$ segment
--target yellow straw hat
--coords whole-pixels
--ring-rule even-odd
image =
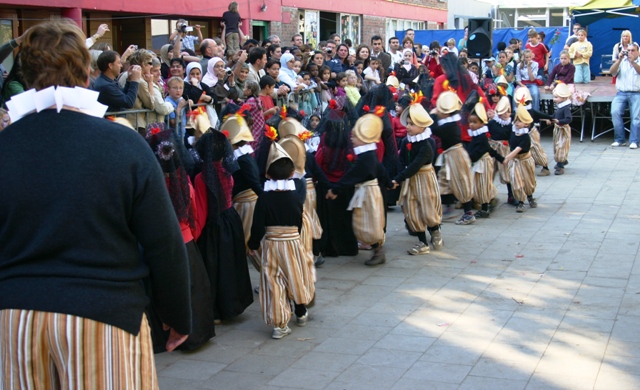
[[[553,91],[553,95],[559,97],[563,98],[567,98],[572,96],[572,93],[569,88],[567,84],[563,83],[558,83],[554,89]]]
[[[401,124],[406,127],[407,125],[407,118],[410,116],[412,123],[419,127],[423,127],[424,128],[429,127],[433,124],[433,120],[421,104],[412,104],[401,113],[400,120]]]
[[[303,142],[296,136],[289,136],[281,139],[278,143],[285,151],[289,155],[293,162],[295,168],[295,172],[303,176],[305,172],[306,156],[306,150]]]
[[[226,130],[229,142],[233,145],[238,143],[242,141],[249,142],[253,142],[254,140],[251,131],[243,117],[238,115],[232,115],[222,124],[221,128],[221,132],[225,133]]]
[[[294,118],[288,117],[283,119],[279,122],[278,129],[278,133],[280,140],[288,136],[297,136],[306,130],[299,121]]]
[[[524,105],[519,105],[516,111],[515,121],[516,120],[518,120],[526,124],[531,124],[533,121],[533,119],[526,108],[525,109]]]
[[[484,106],[481,102],[479,102],[475,105],[473,110],[478,117],[484,124],[488,124],[488,119],[485,107]]]
[[[273,142],[270,147],[269,153],[267,161],[266,170],[264,171],[268,172],[270,165],[276,161],[282,159],[288,159],[293,161],[286,151],[277,143]]]
[[[511,109],[511,105],[510,100],[507,96],[502,96],[498,102],[495,109],[496,114],[501,115],[505,113]]]
[[[453,112],[458,111],[462,108],[462,103],[457,94],[451,91],[446,91],[441,93],[438,97],[436,107],[439,112],[444,114],[448,114]]]
[[[352,131],[355,136],[360,140],[367,144],[371,143],[375,143],[379,141],[381,137],[383,127],[383,123],[381,118],[374,114],[365,114],[358,119]]]

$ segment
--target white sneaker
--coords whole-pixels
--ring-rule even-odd
[[[638,147],[639,146],[635,143],[631,143],[629,147],[631,149],[637,149]]]
[[[616,147],[620,146],[620,143],[616,141],[617,142],[613,142],[611,145],[612,147]]]
[[[283,327],[285,328],[274,327],[272,335],[273,340],[274,339],[280,339],[288,335],[292,332],[290,328],[287,326]]]
[[[296,322],[298,326],[302,327],[306,326],[308,321],[309,315],[308,310],[307,312],[304,316],[296,318]]]

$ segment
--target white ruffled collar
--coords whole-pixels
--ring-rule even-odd
[[[515,124],[512,127],[512,131],[517,135],[521,135],[529,133],[529,128],[527,127],[519,129],[517,128]]]
[[[360,146],[354,148],[354,153],[357,155],[370,151],[373,151],[377,149],[377,147],[376,143],[371,143],[369,144],[368,144]]]
[[[249,144],[243,146],[238,148],[239,149],[234,150],[234,156],[236,159],[244,155],[253,153],[255,151],[254,150],[251,145],[247,145]]]
[[[474,130],[468,129],[468,135],[471,137],[480,136],[478,135],[484,134],[488,132],[488,128],[486,125],[476,130]]]
[[[431,130],[428,126],[423,132],[414,136],[408,135],[407,134],[407,139],[409,143],[419,142],[424,140],[430,138],[431,134]]]
[[[510,117],[505,120],[501,119],[497,114],[493,119],[494,121],[502,126],[506,126],[510,124],[511,124],[511,117]]]
[[[98,102],[99,92],[79,87],[72,88],[59,86],[57,87],[52,86],[45,89],[38,91],[31,89],[20,94],[14,96],[6,104],[8,108],[8,112],[12,122],[16,122],[25,116],[34,112],[38,112],[55,107],[58,113],[62,110],[64,106],[77,109],[81,112],[94,117],[104,117],[108,107]]]
[[[298,173],[300,172],[294,171],[293,178],[294,179],[303,179],[305,177],[306,173],[307,172]]]
[[[524,106],[525,109],[527,110],[531,110],[532,108],[532,103],[529,104]]]
[[[441,119],[438,120],[438,125],[441,126],[448,123],[453,122],[457,122],[461,120],[461,118],[459,114],[455,114],[455,115],[445,118]]]
[[[566,100],[562,102],[557,104],[557,108],[562,108],[571,104],[571,100],[569,99]]]
[[[275,191],[295,191],[296,189],[294,181],[290,179],[286,180],[267,180],[264,185],[264,192]]]

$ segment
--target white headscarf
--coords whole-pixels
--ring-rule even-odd
[[[218,57],[213,57],[208,61],[207,68],[207,72],[201,81],[203,83],[210,87],[215,86],[218,82],[218,78],[214,70],[214,66],[219,62],[224,61]]]
[[[296,73],[291,69],[288,68],[287,63],[291,60],[295,58],[292,53],[283,53],[280,59],[280,63],[281,65],[280,72],[287,74],[295,83],[295,81],[297,77]]]
[[[411,62],[407,63],[404,63],[402,66],[408,71],[412,70],[411,69]],[[412,54],[413,56],[413,52],[412,49],[407,49],[409,48],[405,49],[404,49],[402,53],[403,59],[404,61],[404,55],[408,52]]]
[[[190,76],[189,75],[191,71],[195,68],[199,69],[202,75],[202,69],[201,65],[197,62],[190,62],[187,66],[184,80],[185,82],[186,83],[191,84]],[[198,87],[200,87],[200,83],[198,83]]]

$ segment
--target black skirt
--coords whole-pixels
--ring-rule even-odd
[[[253,294],[246,255],[244,236],[241,218],[232,206],[219,214],[217,220],[209,218],[198,241],[198,246],[202,254],[210,284],[215,318],[221,320],[232,319],[240,314],[253,303]]]
[[[213,308],[209,279],[207,275],[204,263],[197,246],[193,240],[185,244],[189,260],[192,319],[192,330],[186,341],[177,348],[181,350],[193,350],[200,347],[215,335]],[[166,343],[170,332],[163,330],[162,322],[157,313],[153,301],[148,307],[146,311],[151,332],[154,353],[166,352]],[[147,287],[148,295],[150,298],[148,279],[145,283]]]
[[[331,257],[344,256],[354,256],[358,254],[358,244],[352,228],[352,211],[348,211],[347,208],[354,193],[354,189],[341,192],[336,200],[326,200],[325,196],[329,188],[325,187],[320,183],[316,183],[317,199],[317,211],[320,222],[323,229],[322,238],[318,243],[314,243],[318,252],[325,256]]]

